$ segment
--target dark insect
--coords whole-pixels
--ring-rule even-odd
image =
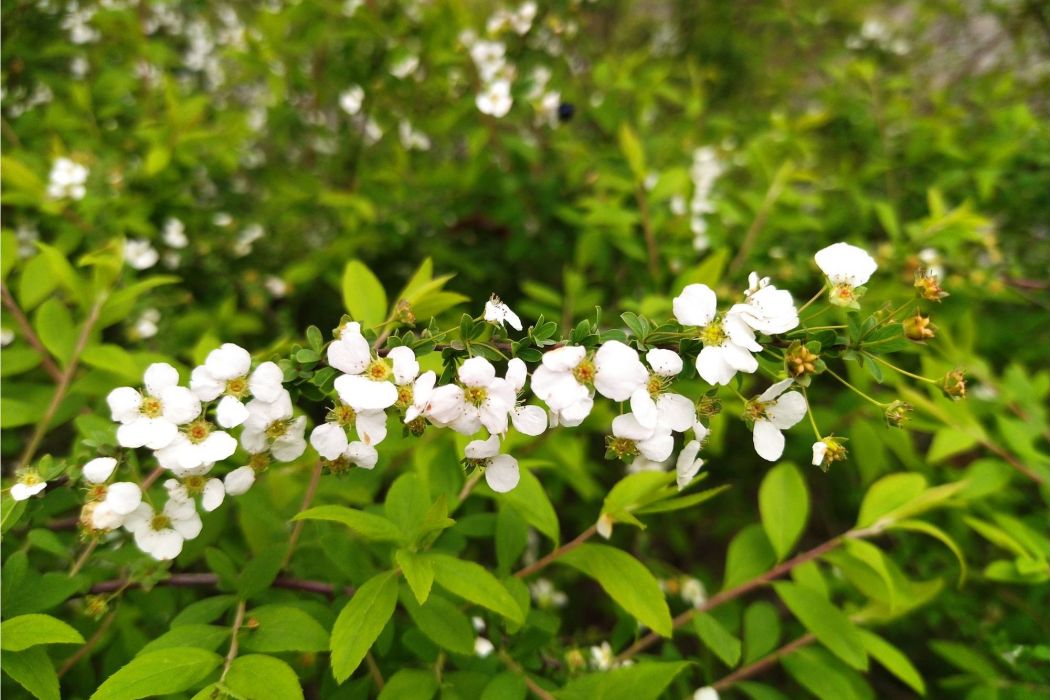
[[[573,118],[575,111],[575,106],[571,103],[563,102],[559,104],[557,115],[560,122],[564,123],[569,121]]]

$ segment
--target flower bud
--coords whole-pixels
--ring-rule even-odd
[[[953,370],[946,374],[943,381],[942,388],[948,396],[954,399],[966,398],[966,383],[965,376],[962,370]]]
[[[943,290],[938,276],[927,270],[916,273],[914,285],[919,297],[928,301],[938,302],[950,295]]]
[[[847,451],[844,445],[845,438],[830,435],[813,444],[813,457],[812,462],[815,466],[819,466],[825,473],[829,470],[831,463],[845,460],[847,455]]]
[[[909,420],[913,407],[909,404],[900,400],[896,400],[889,405],[885,410],[884,415],[888,425],[892,427],[901,427]]]
[[[905,336],[909,339],[918,342],[922,342],[935,337],[936,328],[931,322],[930,317],[924,316],[917,310],[914,316],[904,319],[902,323]]]
[[[817,372],[820,361],[819,355],[813,352],[799,341],[794,341],[789,347],[785,354],[785,362],[788,373],[795,378],[811,375]]]
[[[583,670],[586,666],[586,658],[581,650],[576,648],[574,648],[567,651],[565,655],[566,664],[571,672],[575,673]]]
[[[414,325],[416,321],[416,317],[409,302],[403,299],[398,301],[395,307],[395,317],[398,322],[407,325]]]
[[[95,619],[101,618],[108,610],[108,602],[106,596],[102,595],[89,595],[85,597],[85,614]]]

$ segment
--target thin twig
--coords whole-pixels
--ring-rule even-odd
[[[365,661],[370,675],[375,685],[377,690],[382,691],[385,685],[385,682],[381,672],[370,650],[369,652],[366,652]]]
[[[96,630],[83,646],[82,646],[64,662],[57,672],[57,676],[61,678],[84,657],[90,653],[99,642],[102,637],[112,624],[116,615],[115,609],[107,615]]]
[[[795,651],[814,642],[817,638],[811,633],[807,633],[753,663],[743,667],[724,677],[710,686],[715,690],[720,692],[728,688],[737,682],[754,676],[764,671]]]
[[[99,544],[99,540],[97,537],[92,539],[90,543],[86,546],[84,550],[74,563],[69,572],[69,577],[75,577],[80,571],[86,563],[91,555]]]
[[[8,309],[29,345],[40,355],[42,367],[56,383],[61,381],[62,373],[39,338],[22,310],[7,287],[6,283],[0,283],[0,293],[3,303]]]
[[[592,525],[573,540],[557,548],[532,564],[525,567],[516,572],[514,576],[518,578],[525,578],[541,570],[568,552],[576,548],[594,536],[597,531],[597,525]]]
[[[323,468],[323,463],[319,460],[314,468],[301,506],[298,512],[302,512],[310,507],[316,494]],[[285,569],[289,564],[296,548],[306,521],[304,520],[298,520],[294,525],[284,557],[282,561],[281,570]]]
[[[296,590],[319,594],[332,598],[338,595],[352,595],[355,589],[351,586],[335,586],[326,582],[288,577],[280,577],[274,580],[272,587],[290,590]],[[211,573],[190,573],[174,573],[167,578],[156,582],[151,585],[179,587],[216,587],[220,582],[218,575]],[[112,592],[127,588],[141,588],[143,583],[126,579],[114,579],[93,584],[89,592],[95,594]]]
[[[647,251],[649,271],[654,283],[658,283],[660,278],[660,269],[659,251],[650,219],[647,197],[643,186],[639,186],[636,190],[636,198],[639,209],[642,228]]]
[[[555,697],[536,683],[529,675],[522,666],[509,656],[505,650],[501,649],[499,652],[499,657],[508,668],[522,677],[527,687],[535,696],[541,700],[555,700]]]
[[[246,600],[240,600],[237,605],[234,622],[231,628],[231,639],[229,649],[225,658],[223,670],[219,681],[220,683],[226,679],[232,664],[237,655],[239,643],[238,633],[244,621],[246,609]]]

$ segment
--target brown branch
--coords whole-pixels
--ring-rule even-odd
[[[29,345],[40,355],[42,367],[57,384],[62,378],[62,373],[32,327],[28,319],[16,301],[5,283],[0,283],[0,295],[4,304],[8,309]]]
[[[728,688],[737,682],[754,676],[764,671],[795,651],[814,642],[817,638],[811,633],[807,633],[751,664],[743,667],[715,682],[710,687],[720,692]]]
[[[242,599],[238,602],[234,621],[231,628],[231,639],[229,648],[224,661],[223,670],[219,680],[220,684],[224,681],[228,674],[232,664],[238,653],[239,641],[238,634],[244,621],[246,609],[246,601]]]
[[[114,621],[116,614],[115,610],[109,613],[103,620],[97,629],[83,646],[82,646],[64,662],[57,672],[58,678],[62,677],[83,658],[91,652]]]
[[[385,681],[379,668],[370,650],[365,656],[365,661],[370,675],[377,690],[382,691],[385,685]]]
[[[323,468],[323,463],[319,459],[312,472],[309,484],[308,484],[304,499],[298,512],[301,513],[310,507],[316,494]],[[281,566],[281,570],[285,569],[289,564],[296,548],[306,521],[304,520],[298,520],[294,525],[284,557]]]
[[[516,572],[514,576],[518,578],[525,578],[541,570],[549,565],[568,552],[578,547],[596,534],[597,530],[597,525],[592,525],[571,541],[557,548],[532,564],[525,567]]]
[[[514,661],[504,649],[499,650],[499,657],[508,668],[522,677],[527,687],[535,696],[541,700],[555,700],[554,696],[543,688],[531,678],[521,665]]]
[[[272,587],[290,590],[296,590],[319,594],[331,598],[341,594],[352,595],[355,589],[351,586],[340,587],[321,581],[299,579],[292,577],[280,577],[274,580]],[[219,583],[218,575],[211,573],[175,573],[169,577],[153,584],[159,586],[186,587],[216,587]],[[141,582],[124,579],[114,579],[93,584],[89,592],[93,594],[108,593],[120,590],[124,588],[142,588]]]
[[[708,611],[728,601],[741,596],[791,571],[794,567],[823,555],[839,547],[847,537],[858,538],[870,533],[866,531],[855,531],[834,538],[787,561],[733,588],[721,592],[709,598],[700,606],[682,613],[673,619],[673,628],[678,628],[692,620],[695,616]],[[656,643],[661,637],[652,631],[617,656],[617,660],[622,662]]]

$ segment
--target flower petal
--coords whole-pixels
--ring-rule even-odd
[[[785,439],[781,431],[772,423],[766,420],[760,420],[755,423],[753,434],[753,441],[756,452],[759,456],[768,461],[776,461],[782,456],[785,445]]]
[[[251,364],[251,355],[247,350],[233,343],[226,343],[208,354],[205,361],[205,366],[213,377],[223,382],[247,375]]]
[[[505,378],[511,385],[514,389],[516,393],[520,392],[524,386],[527,378],[527,367],[523,361],[519,358],[513,358],[509,361]]]
[[[715,292],[705,284],[690,284],[683,289],[680,295],[673,299],[673,314],[679,323],[686,326],[706,326],[714,319],[717,309],[717,298]]]
[[[341,337],[329,344],[327,352],[328,365],[348,374],[355,375],[362,373],[371,361],[371,352],[369,344],[360,332],[350,332],[344,331]]]
[[[201,404],[199,398],[188,388],[176,386],[170,386],[163,389],[159,395],[163,408],[163,417],[176,425],[183,425],[197,418],[201,412]]]
[[[283,388],[284,373],[275,362],[264,362],[253,371],[249,379],[249,389],[253,397],[265,402],[272,402],[277,401]]]
[[[171,365],[167,363],[155,363],[148,366],[144,374],[144,382],[147,393],[158,398],[165,388],[177,386],[179,381],[178,371]]]
[[[658,397],[656,404],[659,425],[676,432],[684,432],[690,429],[696,423],[696,410],[692,401],[682,395],[673,393],[665,393]]]
[[[683,489],[689,483],[704,464],[703,459],[697,459],[701,446],[700,441],[694,440],[687,443],[680,452],[676,462],[676,480],[679,490]]]
[[[115,513],[122,516],[129,515],[137,509],[142,501],[142,494],[139,485],[131,482],[118,482],[107,486],[105,502]]]
[[[250,466],[242,466],[228,473],[224,480],[224,485],[226,494],[233,496],[241,495],[249,490],[255,480],[255,472]]]
[[[225,496],[225,488],[223,482],[216,478],[211,478],[205,484],[201,496],[201,504],[204,510],[208,512],[214,511],[223,503]]]
[[[514,489],[518,485],[520,478],[518,461],[509,455],[502,454],[493,457],[485,468],[484,474],[486,482],[492,490],[498,493],[505,493]]]
[[[409,384],[416,378],[419,373],[420,367],[418,362],[412,349],[406,346],[399,346],[390,350],[387,357],[392,361],[395,383],[399,385]]]
[[[537,436],[543,433],[547,428],[547,414],[542,407],[532,405],[525,405],[513,409],[511,413],[511,419],[514,426],[517,431],[529,436]]]
[[[703,348],[696,359],[696,365],[699,375],[707,382],[712,385],[728,385],[737,371],[725,360],[723,351],[721,347],[710,346]]]
[[[653,399],[647,388],[643,386],[635,390],[630,398],[630,405],[632,413],[640,424],[649,429],[655,428],[658,419],[657,404]]]
[[[373,469],[378,461],[378,453],[374,447],[365,444],[361,442],[352,442],[347,448],[345,455],[350,462],[364,469]]]
[[[82,467],[82,474],[85,480],[93,484],[103,483],[108,480],[114,471],[117,465],[117,460],[110,457],[98,457],[91,460]]]
[[[347,374],[336,378],[335,387],[342,401],[356,410],[383,410],[397,402],[398,394],[396,387],[388,381],[374,381],[358,375]]]
[[[219,425],[224,428],[234,428],[244,423],[247,419],[249,415],[248,409],[242,404],[240,400],[232,396],[224,396],[220,401],[216,409],[216,420]]]
[[[463,362],[458,371],[458,377],[461,383],[467,386],[474,387],[487,387],[495,378],[496,374],[494,366],[486,359],[482,357],[472,357]]]
[[[648,378],[648,373],[638,357],[637,351],[623,343],[613,340],[603,344],[596,353],[594,360],[596,370],[595,389],[605,397],[615,401],[627,401],[634,391],[645,384]]]
[[[583,359],[586,355],[586,348],[579,346],[564,346],[544,353],[541,364],[551,370],[558,371],[567,371],[576,367]]]
[[[646,360],[656,374],[663,377],[670,377],[679,374],[683,368],[683,362],[681,357],[675,352],[670,350],[658,348],[653,348],[648,351],[646,355]]]
[[[190,390],[202,401],[212,401],[222,394],[225,389],[225,382],[214,377],[205,366],[201,365],[193,369],[190,380]]]
[[[387,437],[387,415],[385,411],[359,411],[356,416],[355,426],[358,435],[363,443],[375,446],[382,442]]]
[[[775,403],[767,408],[766,415],[772,423],[782,430],[788,429],[800,422],[807,412],[807,404],[803,395],[799,392],[792,391],[781,395]]]
[[[112,420],[124,423],[130,422],[139,417],[139,410],[143,397],[138,391],[130,387],[120,387],[110,392],[107,397],[107,402],[110,408]]]

